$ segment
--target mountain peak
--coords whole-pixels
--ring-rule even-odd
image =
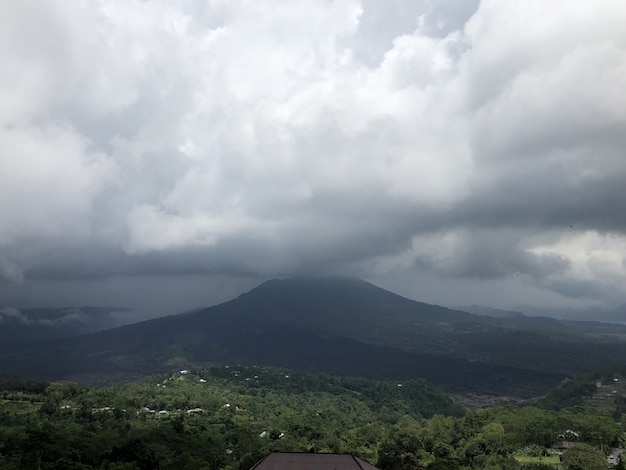
[[[303,276],[297,277],[268,280],[239,298],[247,302],[260,302],[264,304],[268,302],[279,304],[298,304],[302,306],[309,304],[320,304],[327,308],[330,304],[339,305],[349,301],[351,307],[372,302],[386,304],[392,299],[396,302],[414,302],[356,277],[318,277]]]
[[[320,328],[328,332],[333,331],[333,327],[377,331],[394,318],[393,323],[401,319],[401,324],[440,321],[471,317],[469,313],[451,310],[444,307],[427,304],[408,299],[355,277],[294,277],[267,281],[235,300],[239,307],[247,311],[253,311],[268,318],[300,326]]]
[[[250,292],[267,289],[299,289],[303,288],[310,289],[333,289],[350,287],[354,288],[359,286],[362,288],[369,287],[379,289],[375,286],[359,278],[355,277],[329,276],[293,276],[295,277],[279,278],[268,280],[251,290]]]

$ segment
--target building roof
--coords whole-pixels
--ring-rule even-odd
[[[378,469],[360,458],[351,455],[343,454],[326,454],[304,453],[271,453],[252,468],[254,470],[290,470],[294,469],[305,470],[378,470]]]

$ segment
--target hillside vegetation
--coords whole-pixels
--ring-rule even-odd
[[[566,408],[559,411],[548,411],[533,407],[503,407],[465,412],[445,395],[424,381],[386,382],[298,373],[284,369],[257,367],[220,367],[207,370],[182,371],[106,388],[90,388],[69,382],[29,382],[6,378],[0,384],[0,469],[247,469],[269,451],[343,452],[356,454],[383,469],[458,469],[541,468],[534,465],[541,461],[560,461],[555,445],[572,429],[579,444],[586,443],[595,455],[618,444],[623,436],[622,424],[615,421],[608,412],[591,407]]]

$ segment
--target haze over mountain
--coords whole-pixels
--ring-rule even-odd
[[[268,281],[231,301],[198,311],[164,317],[72,339],[23,347],[5,348],[0,356],[0,370],[30,377],[110,380],[193,366],[240,363],[283,366],[312,371],[390,379],[425,378],[450,391],[532,396],[542,393],[561,381],[565,375],[595,369],[600,363],[607,365],[626,354],[626,344],[621,340],[626,328],[614,325],[568,322],[534,317],[493,318],[413,301],[355,278],[292,278]]]
[[[529,315],[541,315],[548,316],[559,319],[569,319],[579,321],[599,321],[626,324],[626,305],[622,305],[611,309],[603,308],[552,308],[522,307],[525,312]]]
[[[462,306],[456,307],[457,309],[478,315],[481,315],[499,318],[520,317],[525,315],[520,311],[516,311],[497,309],[484,306],[472,305],[470,306]]]
[[[6,307],[0,308],[0,344],[9,345],[55,339],[75,336],[113,328],[122,324],[128,310],[123,308],[97,307],[84,306],[83,307],[47,308],[34,308],[20,309],[13,307]]]
[[[592,321],[626,324],[626,306],[619,306],[613,309],[599,308],[541,308],[530,306],[521,306],[516,310],[509,310],[497,309],[487,306],[472,305],[468,306],[458,306],[457,309],[480,315],[495,317],[515,317],[523,316],[546,317],[565,320],[584,321]]]

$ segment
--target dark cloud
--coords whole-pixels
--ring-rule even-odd
[[[193,295],[180,279],[200,290],[201,280],[212,279],[240,288],[267,277],[307,273],[359,275],[407,292],[412,279],[428,285],[439,296],[428,300],[452,304],[488,303],[496,286],[500,304],[523,297],[552,304],[573,302],[571,292],[585,292],[578,301],[613,304],[626,301],[623,293],[626,209],[624,147],[626,58],[625,7],[615,2],[575,2],[566,9],[546,2],[410,1],[355,1],[279,5],[274,2],[234,3],[113,2],[69,8],[64,3],[1,5],[0,13],[12,26],[0,31],[0,60],[12,74],[0,88],[0,290],[0,305],[31,301],[29,295],[53,302],[58,289],[78,301],[85,291],[100,299],[96,285],[134,305],[149,295],[161,298],[177,287],[188,295],[172,295],[183,308],[221,296]],[[151,280],[160,287],[158,294],[146,287]]]
[[[438,256],[421,255],[418,261],[424,266],[436,269],[445,276],[465,278],[492,279],[503,278],[513,276],[528,276],[533,279],[540,281],[551,275],[562,273],[568,268],[569,262],[564,257],[551,254],[535,254],[524,248],[518,234],[513,235],[504,231],[496,232],[468,232],[459,234],[451,250],[447,253],[445,259]]]
[[[624,219],[616,216],[622,209],[626,210],[623,204],[625,193],[623,182],[626,177],[626,172],[618,168],[616,172],[598,177],[591,176],[574,179],[558,163],[555,167],[535,167],[525,168],[521,165],[508,169],[494,177],[481,178],[480,184],[476,184],[474,193],[448,214],[450,222],[456,221],[465,226],[479,228],[517,227],[521,229],[548,230],[561,231],[562,235],[566,236],[574,231],[597,230],[601,232],[622,234],[626,233],[626,223]],[[580,166],[573,166],[571,170],[585,172]]]

